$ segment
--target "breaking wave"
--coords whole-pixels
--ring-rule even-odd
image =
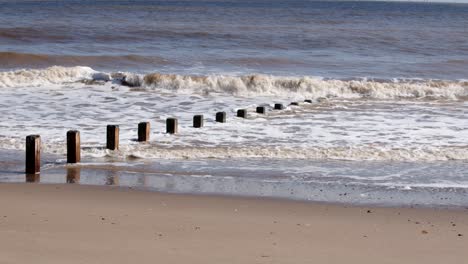
[[[379,161],[438,161],[461,160],[468,160],[468,149],[464,148],[442,147],[412,148],[405,149],[364,147],[332,147],[326,148],[322,147],[300,148],[255,146],[245,147],[199,147],[195,148],[185,147],[172,147],[168,148],[160,147],[156,150],[148,148],[139,149],[129,145],[122,149],[121,153],[113,153],[109,155],[124,155],[128,157],[166,159],[205,159],[214,158],[218,159],[241,158],[289,159],[320,160]]]
[[[148,88],[168,90],[191,93],[195,92],[204,94],[213,93],[226,93],[241,96],[256,96],[260,95],[271,96],[301,96],[313,98],[365,98],[386,99],[409,98],[433,98],[456,99],[468,97],[468,81],[419,80],[389,80],[357,79],[347,80],[327,79],[312,77],[284,77],[264,75],[230,76],[217,75],[207,76],[192,76],[154,73],[143,76],[137,75],[127,76],[123,79],[129,86],[140,86]]]
[[[319,98],[347,98],[388,99],[416,99],[420,98],[464,100],[468,100],[468,81],[464,80],[453,81],[443,80],[397,79],[387,80],[363,78],[342,80],[336,79],[328,79],[308,76],[302,77],[288,77],[265,75],[246,75],[242,76],[216,75],[199,76],[155,73],[143,75],[131,73],[105,73],[96,71],[88,67],[68,67],[55,66],[39,70],[24,70],[0,72],[0,87],[15,87],[38,86],[75,82],[90,81],[111,81],[127,86],[189,94],[196,93],[200,94],[221,93],[247,97],[258,96],[273,96]]]
[[[45,69],[39,70],[23,70],[4,72],[0,72],[0,88],[17,87],[41,86],[55,84],[62,84],[81,81],[84,80],[97,80],[99,79],[107,81],[111,79],[106,75],[98,72],[88,67],[67,67],[56,66]]]

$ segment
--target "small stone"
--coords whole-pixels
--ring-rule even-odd
[[[372,213],[372,211],[371,210],[367,210],[367,213]]]
[[[424,234],[428,234],[428,231],[424,230],[422,230],[421,233]]]
[[[463,234],[458,234],[458,238],[459,237],[463,236]]]

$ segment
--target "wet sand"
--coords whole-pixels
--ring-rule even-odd
[[[234,263],[461,263],[468,258],[467,244],[468,234],[468,210],[421,209],[403,208],[372,208],[263,199],[167,194],[141,191],[128,188],[73,185],[18,184],[0,184],[0,263]]]

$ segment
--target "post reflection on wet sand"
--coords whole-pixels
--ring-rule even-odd
[[[105,185],[114,185],[118,186],[119,184],[119,176],[117,171],[114,170],[110,170],[106,172],[106,180]]]
[[[81,170],[80,168],[67,168],[67,172],[66,181],[67,183],[72,184],[78,183],[80,182]]]
[[[26,173],[25,178],[26,183],[39,183],[40,181],[40,174],[27,174]]]

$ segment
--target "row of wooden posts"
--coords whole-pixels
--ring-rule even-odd
[[[26,174],[36,174],[40,172],[41,139],[39,135],[30,135],[26,137]],[[67,163],[73,164],[81,161],[81,155],[80,132],[75,130],[67,131]],[[119,125],[107,125],[107,135],[106,148],[110,150],[117,150],[119,147]],[[138,124],[138,142],[144,142],[149,141],[150,135],[150,122],[142,122]],[[170,134],[174,134],[178,133],[178,119],[174,118],[167,118],[166,123],[166,133]],[[200,128],[204,126],[204,115],[195,115],[193,118],[193,128]],[[215,118],[218,123],[226,123],[226,112],[217,112]],[[239,109],[237,112],[237,117],[243,118],[247,118],[247,109]],[[266,114],[266,106],[258,106],[255,113]],[[284,105],[278,103],[274,105],[274,110],[284,110]],[[291,105],[299,105],[299,102],[292,102]],[[306,103],[312,103],[312,100],[305,100]]]

